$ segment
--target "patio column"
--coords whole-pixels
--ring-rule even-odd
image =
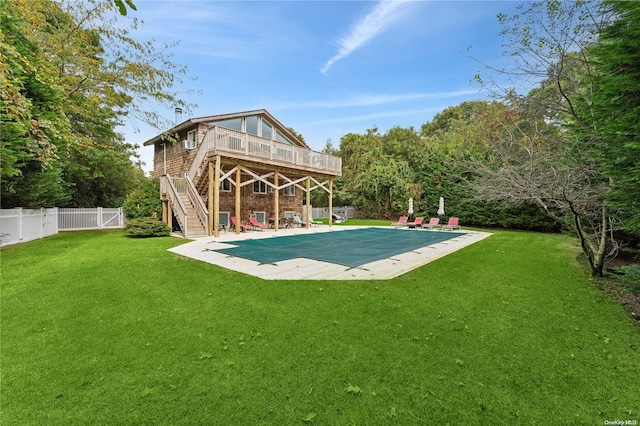
[[[279,228],[278,229],[279,219],[279,179],[278,170],[276,169],[274,176],[274,183],[275,187],[274,192],[274,231],[277,232]]]
[[[332,226],[332,187],[333,179],[330,179],[329,182],[329,204],[328,208],[329,212],[328,211],[329,217],[329,226]]]
[[[171,231],[173,231],[172,220],[172,216],[173,216],[171,204],[168,200],[167,202],[167,224],[171,229]]]
[[[240,201],[241,193],[241,172],[240,167],[237,167],[236,172],[235,195],[235,208],[236,226],[235,230],[236,234],[240,234],[241,230],[241,205]]]
[[[311,216],[310,195],[310,185],[311,181],[309,176],[307,179],[306,186],[306,207],[307,211],[306,218],[306,228],[309,229],[310,227],[310,220],[309,220]]]
[[[213,166],[210,161],[208,164],[208,175],[209,179],[208,184],[208,202],[207,200],[208,208],[208,225],[207,234],[210,236],[214,234],[214,194],[213,196],[214,188],[214,171]]]
[[[167,202],[166,200],[162,200],[162,220],[166,225],[167,221]]]
[[[213,212],[214,236],[219,238],[220,228],[219,223],[220,191],[220,179],[221,159],[220,155],[216,155],[215,164],[213,196]]]

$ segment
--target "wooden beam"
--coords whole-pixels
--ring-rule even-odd
[[[216,238],[219,237],[220,229],[219,219],[220,199],[220,182],[221,160],[219,154],[215,159],[215,163],[213,196],[214,200],[213,201],[214,231],[214,235]]]
[[[171,206],[170,201],[167,201],[167,224],[171,229],[171,231],[173,231],[172,220],[173,215]]]
[[[235,206],[236,228],[236,234],[239,234],[241,231],[241,204],[240,200],[241,196],[241,170],[239,166],[236,170],[236,174],[235,197]]]
[[[333,183],[333,179],[330,179],[329,182],[329,226],[332,226],[332,201]]]
[[[274,183],[275,187],[274,194],[274,231],[276,232],[278,231],[279,213],[279,192],[278,188],[279,184],[279,175],[278,170],[276,170],[274,176]]]
[[[306,228],[309,229],[310,227],[310,220],[309,220],[311,215],[310,196],[310,187],[311,179],[307,177],[306,190],[306,207],[307,211],[306,218]]]
[[[213,164],[210,162],[208,162],[208,215],[208,235],[210,236],[214,234],[214,197],[213,193],[214,191],[214,173]]]
[[[167,203],[169,203],[165,200],[162,200],[162,220],[166,225],[167,223]]]

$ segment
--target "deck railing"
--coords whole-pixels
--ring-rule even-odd
[[[214,126],[207,133],[198,151],[194,164],[194,170],[189,170],[189,176],[193,178],[197,169],[205,158],[206,153],[213,150],[217,151],[237,153],[252,157],[266,159],[287,164],[302,166],[324,171],[341,174],[342,159],[329,154],[317,152],[253,135],[222,127]]]

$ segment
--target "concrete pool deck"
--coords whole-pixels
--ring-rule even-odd
[[[364,228],[360,226],[314,226],[309,229],[304,228],[282,229],[277,232],[272,230],[244,232],[239,234],[229,231],[221,233],[219,238],[212,237],[203,237],[168,250],[174,253],[268,280],[384,280],[396,277],[488,237],[491,233],[462,230],[456,230],[463,235],[444,241],[352,268],[343,265],[303,258],[296,258],[267,264],[225,254],[215,250],[234,247],[234,242],[248,239],[275,238],[293,235],[304,235],[317,233],[338,232]],[[399,232],[449,232],[417,229],[400,229]]]

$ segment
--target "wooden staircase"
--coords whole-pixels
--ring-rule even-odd
[[[187,238],[191,238],[202,237],[207,236],[207,231],[198,216],[196,210],[189,197],[188,194],[180,194],[180,199],[187,211],[187,235],[184,236]]]

